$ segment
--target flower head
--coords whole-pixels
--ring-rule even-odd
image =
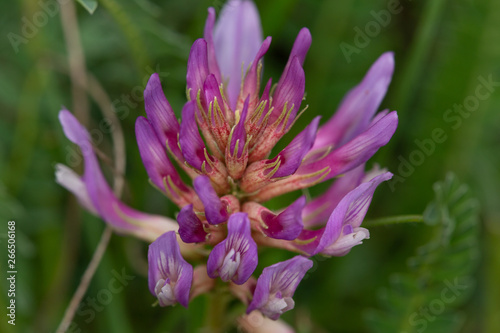
[[[81,146],[85,159],[85,175],[80,179],[66,167],[58,167],[58,181],[76,194],[82,205],[118,229],[152,240],[160,236],[149,248],[149,288],[163,306],[179,303],[187,307],[192,284],[194,290],[191,297],[215,287],[212,279],[219,279],[230,284],[229,289],[249,305],[247,313],[257,311],[273,320],[294,307],[293,295],[300,281],[312,265],[312,261],[301,255],[265,268],[256,283],[252,276],[257,268],[259,247],[277,247],[305,255],[342,256],[369,237],[369,231],[361,226],[377,185],[393,177],[391,173],[380,169],[365,173],[365,163],[390,140],[397,127],[397,113],[386,110],[376,114],[390,82],[394,66],[393,53],[385,53],[374,63],[361,83],[347,94],[334,116],[321,125],[319,116],[314,119],[278,153],[272,151],[278,141],[297,123],[305,94],[305,74],[302,66],[312,42],[311,34],[306,27],[299,31],[281,76],[273,89],[271,78],[262,85],[264,55],[271,46],[271,37],[263,38],[258,14],[254,3],[244,0],[230,0],[222,10],[220,19],[216,22],[215,10],[210,7],[203,37],[193,43],[188,59],[186,80],[188,100],[182,109],[180,124],[163,91],[157,74],[151,76],[144,93],[147,118],[139,117],[136,122],[136,134],[139,151],[151,183],[180,208],[176,226],[166,219],[153,223],[151,216],[131,210],[113,196],[100,171],[86,132],[67,111],[61,111],[61,121],[68,139]],[[265,208],[265,201],[280,195],[308,187],[338,177],[323,195],[309,201],[303,196],[278,212]],[[199,256],[206,258],[207,263],[194,269],[180,255],[201,244],[210,251],[197,251]],[[185,181],[182,172],[192,179],[192,185]]]

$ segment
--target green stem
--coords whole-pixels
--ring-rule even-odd
[[[422,215],[401,215],[397,216],[385,217],[376,219],[368,220],[363,223],[363,226],[370,227],[388,225],[406,223],[412,223],[416,222],[420,223],[424,221]]]
[[[227,306],[230,300],[230,296],[224,289],[225,286],[218,283],[217,284],[214,291],[208,295],[208,303],[206,309],[206,326],[209,330],[206,332],[213,333],[223,333],[227,325],[227,320],[228,315],[227,310]]]
[[[78,309],[78,307],[82,300],[97,269],[106,250],[113,232],[110,226],[106,226],[100,240],[89,264],[79,284],[77,289],[65,311],[64,317],[56,331],[58,333],[65,333],[68,329]]]

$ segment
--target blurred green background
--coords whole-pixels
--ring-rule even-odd
[[[1,332],[54,332],[98,242],[105,224],[80,208],[73,196],[54,182],[55,163],[75,164],[76,148],[64,137],[56,115],[64,105],[84,120],[89,129],[100,129],[103,117],[100,106],[113,103],[126,137],[125,203],[145,211],[173,216],[177,209],[149,185],[135,142],[134,121],[144,111],[141,93],[151,73],[159,71],[167,97],[178,115],[185,100],[186,63],[191,42],[202,36],[207,7],[214,6],[219,11],[224,1],[98,0],[98,8],[91,16],[80,4],[76,5],[77,22],[69,4],[64,16],[52,0],[25,0],[1,3],[0,76],[0,165],[1,275],[5,274],[7,220],[17,221],[17,326],[9,325],[2,309]],[[377,190],[367,218],[422,213],[434,196],[431,184],[444,178],[448,171],[454,171],[480,202],[480,223],[479,256],[470,256],[468,273],[473,280],[464,300],[443,310],[456,313],[458,319],[453,329],[432,330],[422,325],[411,326],[411,332],[500,332],[500,155],[497,150],[500,144],[500,79],[500,2],[495,0],[345,1],[257,0],[265,36],[274,37],[265,60],[264,78],[278,79],[299,28],[306,26],[312,31],[313,43],[305,63],[308,110],[293,130],[297,132],[318,113],[328,120],[347,91],[360,81],[368,68],[384,51],[395,51],[396,67],[393,80],[382,107],[398,111],[400,122],[394,138],[367,165],[376,162],[392,171],[398,180],[384,184]],[[369,309],[384,311],[379,299],[395,273],[410,273],[407,262],[434,235],[434,228],[421,223],[371,227],[371,238],[344,257],[316,261],[315,271],[309,274],[296,291],[296,309],[282,317],[301,332],[370,332]],[[203,324],[204,296],[191,303],[189,308],[150,308],[154,300],[147,288],[147,244],[131,238],[114,235],[74,321],[73,332],[172,332],[197,331]],[[93,308],[88,302],[106,287],[117,271],[132,277],[107,303]],[[88,90],[73,80],[69,63],[83,55]],[[258,269],[286,258],[290,255],[273,250],[263,253]],[[98,149],[112,157],[111,132],[104,125]],[[425,151],[415,142],[431,141],[437,128],[447,137]],[[0,308],[5,309],[7,282],[1,278]],[[271,207],[284,207],[291,199],[291,195],[272,202]],[[312,194],[320,193],[326,186],[311,189]],[[78,53],[78,35],[84,52]],[[460,114],[452,110],[466,104]],[[415,295],[408,295],[408,302],[415,301]],[[484,80],[494,82],[485,89]]]

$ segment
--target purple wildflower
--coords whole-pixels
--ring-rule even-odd
[[[169,220],[135,211],[121,203],[112,193],[101,172],[87,132],[68,111],[61,111],[60,119],[67,137],[81,148],[85,161],[85,173],[81,178],[64,166],[57,166],[57,180],[76,195],[82,205],[118,230],[152,241],[149,253],[149,288],[163,306],[179,303],[187,307],[192,286],[191,298],[214,287],[216,277],[229,284],[229,290],[248,305],[248,313],[255,311],[275,320],[284,312],[294,308],[293,294],[303,276],[312,265],[312,261],[301,256],[265,268],[256,283],[252,275],[257,267],[259,246],[276,247],[307,255],[342,256],[369,237],[369,231],[361,226],[376,188],[382,182],[391,178],[392,174],[384,170],[365,171],[365,164],[381,147],[388,143],[397,128],[397,112],[386,110],[376,113],[388,88],[394,68],[393,53],[387,52],[375,62],[359,85],[347,94],[333,117],[320,126],[320,117],[314,118],[281,152],[270,154],[274,147],[296,122],[301,110],[305,92],[305,76],[303,65],[312,40],[309,30],[303,27],[299,32],[275,89],[270,78],[261,89],[264,57],[271,45],[271,37],[263,38],[258,14],[254,3],[244,0],[230,0],[217,21],[214,8],[209,9],[203,38],[196,40],[190,49],[186,78],[188,100],[182,109],[180,124],[163,91],[157,74],[151,76],[144,93],[147,118],[139,117],[136,122],[136,136],[141,157],[151,183],[180,208],[176,224]],[[272,211],[264,206],[265,201],[280,195],[309,187],[332,178],[337,178],[325,193],[309,201],[303,196],[280,211]],[[196,249],[197,261],[204,257],[208,262],[193,269],[180,255],[186,255]],[[192,178],[192,185],[186,183],[185,178]]]
[[[215,50],[215,56],[223,81],[227,80],[227,93],[230,105],[233,110],[236,108],[240,91],[242,68],[246,69],[253,61],[262,43],[262,30],[257,9],[254,3],[249,1],[230,0],[221,12],[220,17],[213,32],[214,35],[213,42]],[[210,35],[212,31],[206,31],[204,35]]]
[[[213,188],[208,177],[204,176],[198,176],[194,181],[194,186],[197,193],[205,208],[205,216],[209,224],[218,224],[227,221],[229,216],[226,205],[219,197]]]
[[[294,308],[295,303],[292,298],[298,285],[306,273],[313,265],[313,261],[301,256],[297,256],[286,261],[275,264],[264,269],[262,274],[257,281],[253,299],[247,309],[247,314],[256,309],[261,311],[266,316],[274,320],[278,319],[281,314]]]
[[[152,294],[158,298],[160,306],[167,306],[176,304],[177,302],[186,307],[188,306],[190,289],[192,284],[193,276],[193,267],[182,258],[179,246],[176,240],[175,232],[171,231],[162,235],[149,246],[148,257],[149,267],[148,276],[149,288]]]
[[[100,216],[120,234],[130,234],[142,239],[152,241],[165,232],[178,229],[175,221],[165,217],[147,214],[132,209],[119,200],[113,193],[101,171],[87,131],[69,111],[63,109],[59,114],[59,118],[66,136],[73,142],[79,146],[84,158],[84,174],[80,177],[70,169],[63,165],[57,164],[56,181],[74,194],[82,205],[92,213]]]
[[[207,234],[205,230],[202,222],[193,210],[193,205],[191,204],[182,208],[177,217],[177,219],[179,226],[178,233],[183,242],[188,243],[197,243],[205,241]]]
[[[246,213],[234,213],[230,218],[227,225],[228,231],[228,235],[226,239],[215,246],[209,255],[207,265],[208,275],[213,278],[220,276],[223,281],[227,281],[231,280],[237,284],[241,284],[247,281],[257,266],[257,245],[251,236],[250,222]]]
[[[193,190],[184,184],[174,166],[170,161],[166,153],[164,145],[160,143],[150,122],[145,118],[139,117],[136,122],[136,137],[141,157],[151,182],[164,193],[167,197],[178,205],[182,207],[193,201]]]
[[[361,184],[344,196],[333,210],[326,224],[323,228],[315,230],[310,230],[304,229],[301,235],[298,237],[304,245],[298,245],[296,246],[310,255],[321,253],[321,254],[331,256],[342,256],[348,253],[354,245],[361,244],[363,239],[369,238],[369,233],[367,229],[360,227],[363,219],[368,209],[376,187],[382,182],[391,179],[392,175],[390,172],[385,172]]]

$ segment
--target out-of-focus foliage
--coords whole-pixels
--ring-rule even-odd
[[[99,105],[112,103],[126,135],[126,186],[122,199],[135,208],[174,217],[177,212],[149,183],[135,144],[134,123],[137,116],[144,115],[142,91],[151,72],[159,72],[167,97],[178,115],[185,100],[186,63],[191,42],[202,36],[207,7],[214,6],[218,12],[225,1],[217,0],[154,1],[150,0],[100,0],[93,15],[77,3],[77,33],[81,38],[88,87],[82,102],[72,97],[79,84],[70,77],[71,42],[56,0],[3,1],[0,5],[0,177],[0,242],[1,278],[0,308],[5,309],[7,300],[4,275],[6,221],[17,221],[17,324],[15,329],[0,319],[0,332],[54,332],[89,261],[104,227],[102,221],[83,211],[69,193],[54,183],[54,163],[74,164],[78,171],[78,151],[64,136],[56,116],[62,105],[77,113],[91,131],[98,149],[112,158],[112,142]],[[395,180],[377,189],[368,218],[420,213],[432,197],[432,185],[450,170],[469,186],[481,207],[478,268],[469,272],[477,282],[468,301],[455,306],[464,320],[461,332],[500,332],[500,153],[500,85],[500,2],[496,0],[347,1],[313,0],[256,0],[262,19],[264,33],[274,38],[265,60],[264,79],[278,79],[299,28],[309,26],[314,40],[305,64],[308,109],[293,129],[296,134],[315,116],[321,113],[324,122],[333,114],[343,95],[360,80],[373,61],[386,50],[395,51],[396,73],[382,107],[398,110],[400,123],[393,140],[374,157],[378,163],[395,173]],[[378,307],[377,292],[395,272],[405,272],[407,258],[429,239],[433,229],[423,223],[371,228],[371,238],[343,258],[316,258],[315,271],[309,273],[296,292],[296,309],[282,317],[302,332],[369,332],[362,316],[366,309]],[[187,309],[150,307],[154,300],[147,288],[147,244],[115,234],[75,318],[72,332],[194,332],[203,326],[207,298],[199,296]],[[287,256],[279,251],[269,251],[261,255],[258,270]],[[128,276],[119,292],[109,294],[109,282],[122,272]],[[296,196],[290,195],[269,203],[274,208],[283,207]],[[357,50],[348,56],[341,48],[347,44]],[[326,186],[319,186],[310,192],[319,194]],[[277,149],[284,146],[291,136],[286,136]],[[445,281],[437,274],[432,281]],[[109,176],[112,168],[103,163]],[[431,273],[448,270],[445,266]]]
[[[93,14],[94,12],[97,8],[98,4],[96,0],[77,0],[77,2],[81,4],[90,14]]]
[[[477,200],[471,198],[468,187],[458,181],[454,175],[450,174],[445,181],[434,184],[435,200],[429,204],[424,214],[424,220],[427,225],[435,227],[433,238],[429,243],[417,249],[416,255],[408,260],[410,271],[404,274],[394,274],[390,279],[390,287],[382,290],[379,296],[384,309],[380,311],[371,311],[366,313],[367,325],[371,331],[378,333],[391,332],[456,332],[462,327],[466,314],[455,312],[456,307],[468,299],[475,287],[475,282],[471,276],[477,264],[478,255],[479,209]]]

